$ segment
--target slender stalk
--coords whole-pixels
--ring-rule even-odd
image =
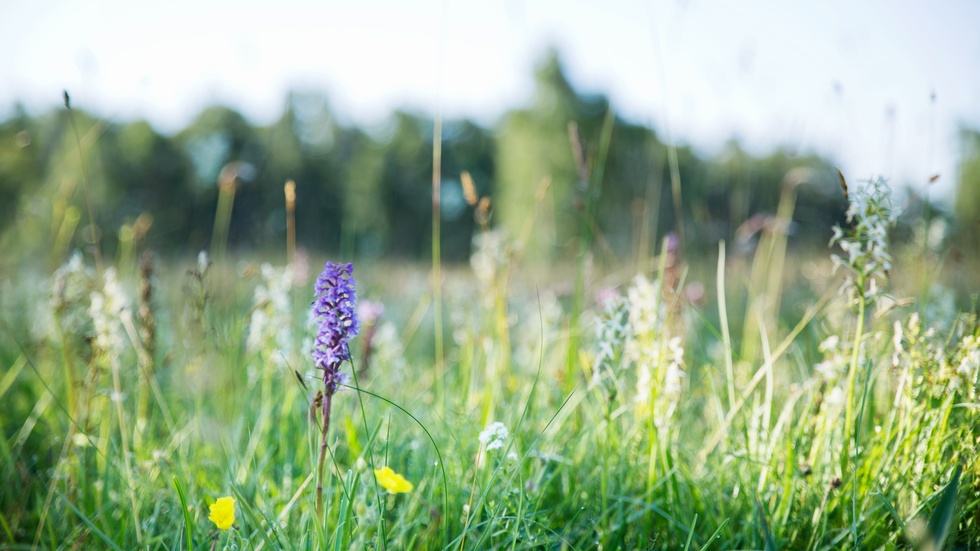
[[[82,175],[82,179],[86,201],[87,212],[89,219],[89,225],[97,270],[97,274],[101,277],[103,270],[99,237],[91,198],[85,161],[81,146],[80,135],[74,117],[70,102],[70,97],[66,89],[63,93],[65,106],[69,115],[69,119],[75,138],[78,152]]]
[[[681,182],[679,170],[679,164],[676,149],[672,138],[668,147],[668,157],[671,180],[671,189],[674,209],[677,222],[676,223],[677,235],[679,243],[679,248],[683,248],[685,244],[684,220],[682,204],[681,189]]]
[[[330,418],[330,413],[332,397],[332,393],[328,392],[324,394],[322,405],[321,446],[318,460],[317,473],[316,500],[316,510],[321,519],[324,518],[323,495],[323,485],[325,462],[327,453],[328,439],[327,441]]]
[[[138,502],[131,463],[131,456],[129,446],[129,433],[126,425],[122,402],[122,388],[120,376],[120,368],[118,358],[110,359],[114,394],[112,400],[115,404],[120,439],[123,455],[123,468],[129,488],[132,507],[132,512],[137,541],[142,541],[143,537],[142,533]]]
[[[577,124],[573,121],[568,124],[568,133],[573,155],[576,162],[579,177],[578,188],[578,196],[575,203],[578,238],[576,242],[576,275],[572,306],[567,327],[569,332],[564,391],[568,392],[574,387],[576,370],[579,359],[579,318],[583,308],[587,262],[587,254],[590,248],[590,234],[587,223],[589,191],[589,169]]]
[[[495,312],[497,331],[497,337],[500,348],[498,363],[499,368],[497,373],[498,381],[505,381],[511,374],[511,357],[510,334],[507,319],[508,318],[506,288],[507,290],[506,273],[497,275],[495,283],[496,287],[495,294]]]
[[[55,308],[55,323],[61,343],[62,362],[64,370],[63,371],[66,387],[66,397],[67,409],[72,416],[77,415],[76,406],[76,383],[74,373],[75,370],[68,344],[67,335],[64,329],[61,311]]]
[[[187,505],[186,498],[178,477],[175,474],[172,478],[172,482],[178,494],[179,500],[181,504],[181,510],[184,518],[185,532],[185,540],[187,551],[193,551],[192,526],[192,520],[190,514],[190,510]]]
[[[852,531],[855,543],[857,545],[857,502],[859,466],[859,445],[857,441],[859,430],[855,423],[854,414],[854,396],[856,384],[856,377],[859,367],[861,343],[865,326],[866,300],[862,293],[864,289],[864,283],[863,278],[856,283],[859,291],[857,325],[848,376],[848,385],[845,415],[845,430],[847,434],[844,443],[844,452],[842,456],[843,468],[842,473],[846,475],[850,452],[850,447],[853,433],[854,461],[851,484],[852,492]]]
[[[849,431],[853,432],[854,412],[854,395],[856,383],[856,377],[859,365],[860,355],[860,344],[863,337],[866,310],[866,306],[864,298],[859,298],[857,326],[854,339],[854,346],[850,363],[848,375],[848,383],[847,398],[845,414],[845,425]],[[850,437],[845,442],[845,452],[849,443]],[[845,453],[843,460],[847,461],[849,455]]]
[[[296,238],[295,233],[295,204],[296,200],[295,183],[292,179],[285,183],[284,189],[286,206],[287,222],[287,263],[292,264],[295,259]]]
[[[587,164],[585,152],[577,124],[571,121],[568,126],[569,139],[577,166],[579,179],[579,196],[577,200],[577,214],[578,234],[576,259],[577,265],[574,296],[568,325],[569,337],[566,361],[565,392],[570,392],[575,387],[577,368],[579,360],[580,317],[584,307],[584,300],[589,253],[592,245],[592,230],[590,224],[593,220],[594,204],[601,188],[604,169],[616,116],[611,108],[606,113],[600,135],[598,156],[591,167]]]
[[[135,443],[141,443],[143,434],[148,419],[152,385],[155,370],[154,359],[156,348],[156,329],[157,325],[153,300],[155,288],[153,281],[153,254],[146,250],[141,257],[137,317],[139,324],[138,332],[131,322],[127,325],[123,319],[124,325],[137,352],[137,362],[140,369],[138,380],[137,425],[135,435]]]
[[[442,120],[441,114],[436,116],[434,123],[433,140],[432,199],[432,278],[433,292],[436,383],[441,402],[445,405],[446,395],[444,387],[444,355],[442,301],[441,250],[441,219],[440,204],[441,190]]]
[[[719,241],[719,248],[716,280],[717,286],[719,317],[724,348],[724,356],[727,382],[729,415],[735,407],[736,399],[731,337],[729,326],[725,288],[725,277],[726,249],[724,241]]]
[[[232,175],[229,179],[223,176],[219,184],[219,195],[212,235],[211,250],[215,262],[219,263],[224,260],[228,237],[231,215],[236,192],[236,187],[235,176]]]

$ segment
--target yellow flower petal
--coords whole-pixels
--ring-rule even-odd
[[[409,492],[413,489],[413,485],[403,477],[390,468],[386,466],[379,469],[375,469],[374,473],[379,484],[391,494],[404,493]]]
[[[234,522],[235,518],[235,506],[234,508],[235,499],[229,496],[219,498],[214,504],[210,505],[210,513],[208,518],[221,530],[228,530]]]

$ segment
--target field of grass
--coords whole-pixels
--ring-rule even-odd
[[[317,329],[310,316],[315,282],[324,260],[299,253],[287,265],[233,258],[212,264],[206,256],[106,263],[81,252],[52,274],[28,268],[0,280],[0,549],[675,549],[980,548],[980,412],[977,405],[980,340],[975,306],[937,285],[942,253],[923,246],[909,253],[889,253],[886,231],[892,219],[881,189],[870,185],[852,192],[852,220],[826,254],[792,254],[779,224],[772,224],[750,251],[721,243],[714,259],[686,259],[674,240],[665,240],[654,259],[612,265],[593,259],[547,271],[525,267],[518,240],[491,231],[480,236],[471,266],[435,266],[442,284],[434,294],[430,267],[355,261],[360,332],[349,344],[351,359],[338,367],[349,379],[331,399],[323,470],[320,464],[323,375],[309,355]],[[222,497],[234,497],[234,520],[226,531],[209,519],[209,507]],[[384,466],[405,478],[412,488],[381,475]],[[322,476],[322,506],[318,512],[316,486]]]

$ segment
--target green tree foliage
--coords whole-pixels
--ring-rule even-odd
[[[421,259],[431,255],[433,118],[399,110],[381,125],[366,129],[340,124],[322,92],[305,91],[290,93],[282,117],[267,126],[256,126],[227,106],[208,107],[176,136],[159,135],[148,123],[99,120],[75,108],[32,117],[21,110],[0,126],[0,246],[10,260],[40,254],[59,264],[70,250],[92,246],[88,210],[89,199],[104,254],[112,255],[123,231],[148,230],[138,247],[191,252],[210,246],[223,168],[238,167],[227,246],[244,250],[283,251],[286,228],[284,182],[294,180],[298,199],[295,212],[298,244],[307,248],[373,257],[388,255]],[[825,244],[831,225],[841,219],[845,204],[831,164],[820,158],[780,150],[763,157],[753,156],[733,141],[711,160],[680,143],[673,148],[682,191],[679,202],[672,196],[670,148],[653,130],[613,116],[607,97],[578,93],[566,77],[557,54],[551,51],[535,71],[535,90],[528,105],[505,113],[491,129],[467,120],[447,120],[442,123],[441,194],[442,254],[449,261],[467,259],[476,223],[460,182],[461,171],[470,172],[479,196],[493,199],[491,223],[515,238],[531,228],[525,254],[531,262],[568,258],[575,249],[582,215],[596,245],[616,255],[649,257],[669,232],[684,233],[686,251],[713,250],[716,240],[750,239],[774,213],[789,181],[797,185],[792,239]],[[968,205],[977,205],[973,173],[980,173],[974,160],[964,165],[960,194],[961,220],[978,218]],[[600,135],[606,120],[612,120],[607,157],[599,168]]]
[[[12,118],[0,124],[0,231],[4,231],[10,226],[18,207],[18,202],[30,183],[39,181],[43,172],[41,153],[35,139],[36,123],[19,107]]]
[[[159,134],[145,120],[133,123],[109,127],[100,140],[99,147],[110,191],[98,201],[103,227],[115,228],[148,212],[153,217],[149,245],[154,246],[166,246],[175,242],[185,242],[191,237],[191,230],[200,225],[184,201],[175,201],[174,198],[189,198],[194,196],[191,186],[191,166],[189,160],[174,142]]]
[[[532,215],[535,226],[527,247],[532,256],[551,258],[568,253],[570,241],[576,236],[575,216],[586,193],[598,206],[592,231],[600,234],[602,243],[618,254],[636,252],[642,255],[652,251],[667,232],[680,232],[682,222],[690,251],[713,249],[717,239],[733,239],[737,229],[750,220],[754,223],[774,215],[785,185],[805,182],[795,190],[799,199],[792,230],[802,239],[825,244],[833,224],[841,219],[845,205],[830,163],[816,156],[797,156],[782,149],[762,158],[752,157],[733,140],[714,161],[700,158],[687,146],[676,146],[677,169],[681,183],[680,213],[675,209],[668,158],[668,145],[660,141],[654,131],[615,117],[608,157],[603,167],[596,167],[600,128],[610,106],[606,97],[579,95],[567,81],[556,53],[551,52],[536,71],[536,87],[532,106],[506,114],[499,127],[496,159],[499,168],[497,217],[510,234],[518,234]],[[602,182],[587,189],[582,184],[568,124],[575,123],[587,171],[602,170]],[[534,199],[540,181],[550,177],[550,192],[540,205]],[[817,232],[800,231],[806,228],[818,228]]]
[[[336,247],[346,220],[348,168],[364,142],[359,131],[344,128],[337,122],[325,96],[315,92],[290,93],[285,113],[274,125],[260,131],[261,157],[256,159],[257,176],[250,202],[240,205],[243,211],[253,213],[247,225],[253,229],[252,244],[269,249],[282,249],[286,227],[284,185],[287,180],[295,181],[297,188],[296,218],[298,238],[301,245],[315,248]],[[240,233],[240,239],[249,234],[247,230]]]
[[[520,234],[525,223],[533,217],[534,229],[526,245],[528,256],[547,260],[566,252],[569,238],[575,235],[576,190],[580,177],[569,136],[569,122],[576,122],[583,137],[597,136],[599,127],[608,107],[608,102],[604,97],[587,98],[578,96],[565,76],[556,52],[551,51],[535,73],[536,86],[532,104],[529,108],[513,111],[504,116],[499,128],[497,154],[500,184],[498,188],[496,215],[511,236]],[[536,201],[537,191],[545,179],[550,180],[549,193],[542,204]]]
[[[380,205],[387,231],[382,248],[386,253],[401,257],[416,258],[428,256],[431,252],[432,206],[432,148],[434,124],[432,119],[398,111],[388,121],[391,137],[382,149]],[[442,253],[449,260],[467,259],[475,223],[465,200],[459,177],[462,171],[469,171],[484,195],[489,195],[494,183],[494,142],[488,132],[471,121],[445,121],[442,127],[442,151],[440,201],[443,240]]]

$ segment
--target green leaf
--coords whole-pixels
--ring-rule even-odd
[[[193,546],[191,530],[192,523],[186,501],[185,496],[178,478],[176,475],[171,479],[177,491],[181,504],[183,514],[185,521],[187,549],[189,551],[193,551]]]
[[[775,551],[778,549],[770,529],[762,504],[756,499],[756,504],[761,527],[765,541],[765,551]]]
[[[94,524],[94,522],[90,519],[64,495],[59,493],[59,495],[73,512],[82,520],[85,525],[105,543],[112,549],[116,551],[122,551],[122,549]]]
[[[957,464],[954,470],[952,479],[944,489],[938,504],[929,521],[925,536],[918,547],[920,550],[941,551],[950,532],[955,516],[955,506],[962,466]]]

